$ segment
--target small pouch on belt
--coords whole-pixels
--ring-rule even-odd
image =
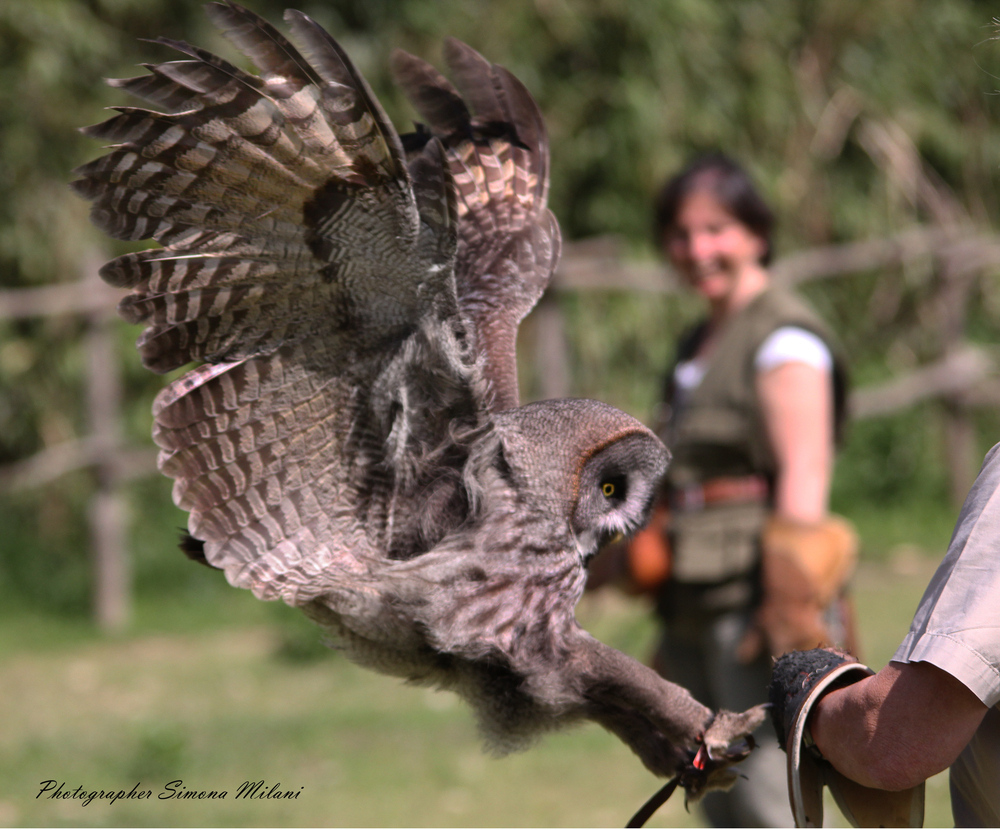
[[[697,486],[671,490],[670,497],[672,512],[672,531],[674,551],[672,577],[681,583],[717,583],[748,573],[755,567],[759,557],[759,538],[769,512],[767,501],[768,490],[766,480],[757,476],[712,479]]]

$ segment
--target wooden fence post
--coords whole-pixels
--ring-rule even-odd
[[[111,632],[123,629],[131,619],[131,571],[127,547],[127,525],[126,506],[121,490],[116,457],[122,446],[121,420],[123,393],[118,352],[111,323],[113,310],[109,307],[89,312],[84,345],[86,366],[86,401],[88,428],[101,456],[94,468],[96,487],[88,512],[93,570],[93,597],[95,618],[101,629]],[[91,260],[84,265],[83,281],[96,287],[101,284],[97,263]]]
[[[535,358],[539,376],[541,399],[563,398],[570,394],[570,375],[568,349],[566,341],[564,319],[557,297],[552,291],[544,293],[534,312],[535,336]]]
[[[976,432],[973,414],[964,403],[960,391],[943,398],[943,439],[950,500],[956,510],[960,509],[975,479],[980,460],[976,444]],[[937,273],[939,281],[931,301],[943,354],[948,355],[960,349],[967,335],[968,323],[968,311],[978,272],[966,266],[960,257],[943,257]]]

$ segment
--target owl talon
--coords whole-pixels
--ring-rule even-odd
[[[689,810],[691,802],[696,802],[708,791],[728,789],[741,775],[732,767],[748,757],[756,745],[751,733],[763,721],[767,704],[752,708],[741,714],[722,712],[716,714],[706,731],[697,737],[698,748],[676,774],[652,796],[632,818],[626,827],[641,827],[669,798],[679,785],[685,792],[685,808]]]
[[[686,794],[686,801],[696,801],[706,792],[718,789],[728,789],[740,775],[732,767],[747,758],[756,745],[751,733],[762,723],[767,708],[765,703],[740,714],[722,711],[717,714],[699,740],[699,746],[689,762],[683,767],[678,776]]]

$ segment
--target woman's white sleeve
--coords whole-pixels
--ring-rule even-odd
[[[819,336],[800,327],[788,326],[775,330],[762,344],[755,357],[755,367],[758,372],[764,372],[790,362],[801,362],[826,372],[832,371],[833,358],[829,348]]]

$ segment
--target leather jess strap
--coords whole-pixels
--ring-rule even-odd
[[[724,503],[757,502],[764,501],[768,497],[769,489],[767,480],[761,476],[742,476],[740,477],[720,477],[708,480],[699,484],[678,488],[671,488],[669,492],[669,502],[673,509],[683,511],[697,510],[709,506]]]

